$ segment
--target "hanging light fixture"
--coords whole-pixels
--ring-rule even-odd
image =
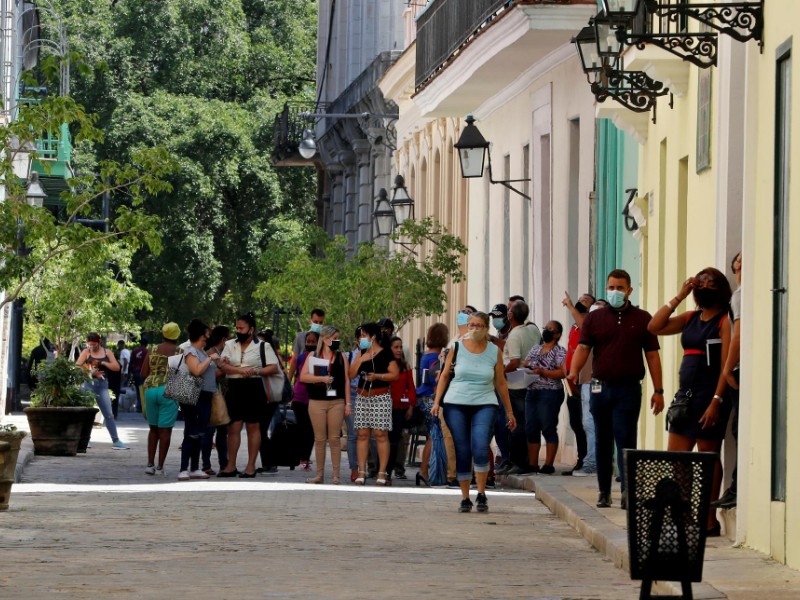
[[[381,188],[378,193],[378,199],[372,217],[376,227],[378,238],[389,236],[392,232],[395,218],[394,212],[388,200],[388,195],[385,189]]]
[[[32,170],[26,190],[26,200],[29,205],[38,208],[42,207],[45,199],[48,197],[41,184],[39,178],[39,173]]]
[[[489,146],[489,144],[475,125],[475,120],[472,115],[467,115],[466,120],[467,124],[454,146],[458,151],[462,172],[463,178],[478,178],[483,176],[485,159]]]
[[[312,158],[317,153],[317,147],[312,130],[310,128],[306,128],[303,133],[303,138],[298,147],[299,152],[302,157],[306,159]]]
[[[395,224],[398,228],[407,220],[414,218],[414,203],[412,198],[410,197],[406,188],[404,179],[401,175],[397,175],[394,181],[394,185],[391,204]]]

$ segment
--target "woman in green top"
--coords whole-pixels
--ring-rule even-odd
[[[164,464],[170,445],[172,429],[177,418],[178,404],[173,400],[164,397],[164,390],[167,382],[168,358],[177,353],[177,340],[180,334],[180,327],[172,321],[162,327],[163,342],[150,352],[141,370],[141,376],[144,380],[143,385],[147,418],[150,428],[148,436],[148,460],[145,473],[149,475],[164,475]],[[155,455],[158,447],[159,455],[157,466],[155,464]]]

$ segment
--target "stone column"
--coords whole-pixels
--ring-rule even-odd
[[[356,234],[355,209],[356,198],[357,172],[355,161],[355,154],[350,150],[339,151],[338,158],[344,169],[343,176],[343,192],[344,196],[343,201],[343,232],[351,246],[355,244]]]
[[[371,219],[373,191],[373,182],[371,164],[371,145],[369,141],[363,139],[354,141],[352,145],[356,158],[358,178],[357,205],[356,213],[357,243],[368,241],[372,240],[372,223]]]
[[[329,201],[329,207],[330,213],[328,221],[328,233],[334,236],[344,234],[344,205],[343,174],[344,170],[342,166],[337,164],[331,164],[327,167],[331,182]]]

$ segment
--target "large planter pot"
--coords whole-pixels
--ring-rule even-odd
[[[29,407],[24,409],[29,423],[35,455],[64,456],[74,456],[77,452],[82,430],[89,411],[93,416],[96,408],[78,407]]]
[[[11,489],[14,482],[13,475],[11,479],[4,476],[8,470],[7,466],[11,459],[11,447],[8,442],[0,441],[0,470],[3,475],[0,479],[0,510],[7,510],[9,507]],[[14,465],[16,464],[16,460],[14,460]]]
[[[88,408],[86,411],[85,419],[82,426],[81,433],[77,449],[77,453],[86,453],[91,436],[96,416],[99,411],[99,408]]]
[[[0,443],[8,443],[9,447],[7,459],[0,469],[0,480],[10,479],[12,481],[16,479],[16,464],[22,441],[27,434],[23,431],[15,430],[17,431],[0,431]]]

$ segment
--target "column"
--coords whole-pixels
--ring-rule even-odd
[[[343,169],[342,165],[332,164],[327,166],[331,184],[330,188],[329,205],[330,215],[328,221],[328,232],[333,236],[344,234],[344,210]]]
[[[371,145],[368,140],[362,139],[353,141],[352,146],[355,153],[358,177],[356,218],[356,243],[371,241],[372,237],[372,226],[371,219],[373,191],[374,190],[371,165]]]

